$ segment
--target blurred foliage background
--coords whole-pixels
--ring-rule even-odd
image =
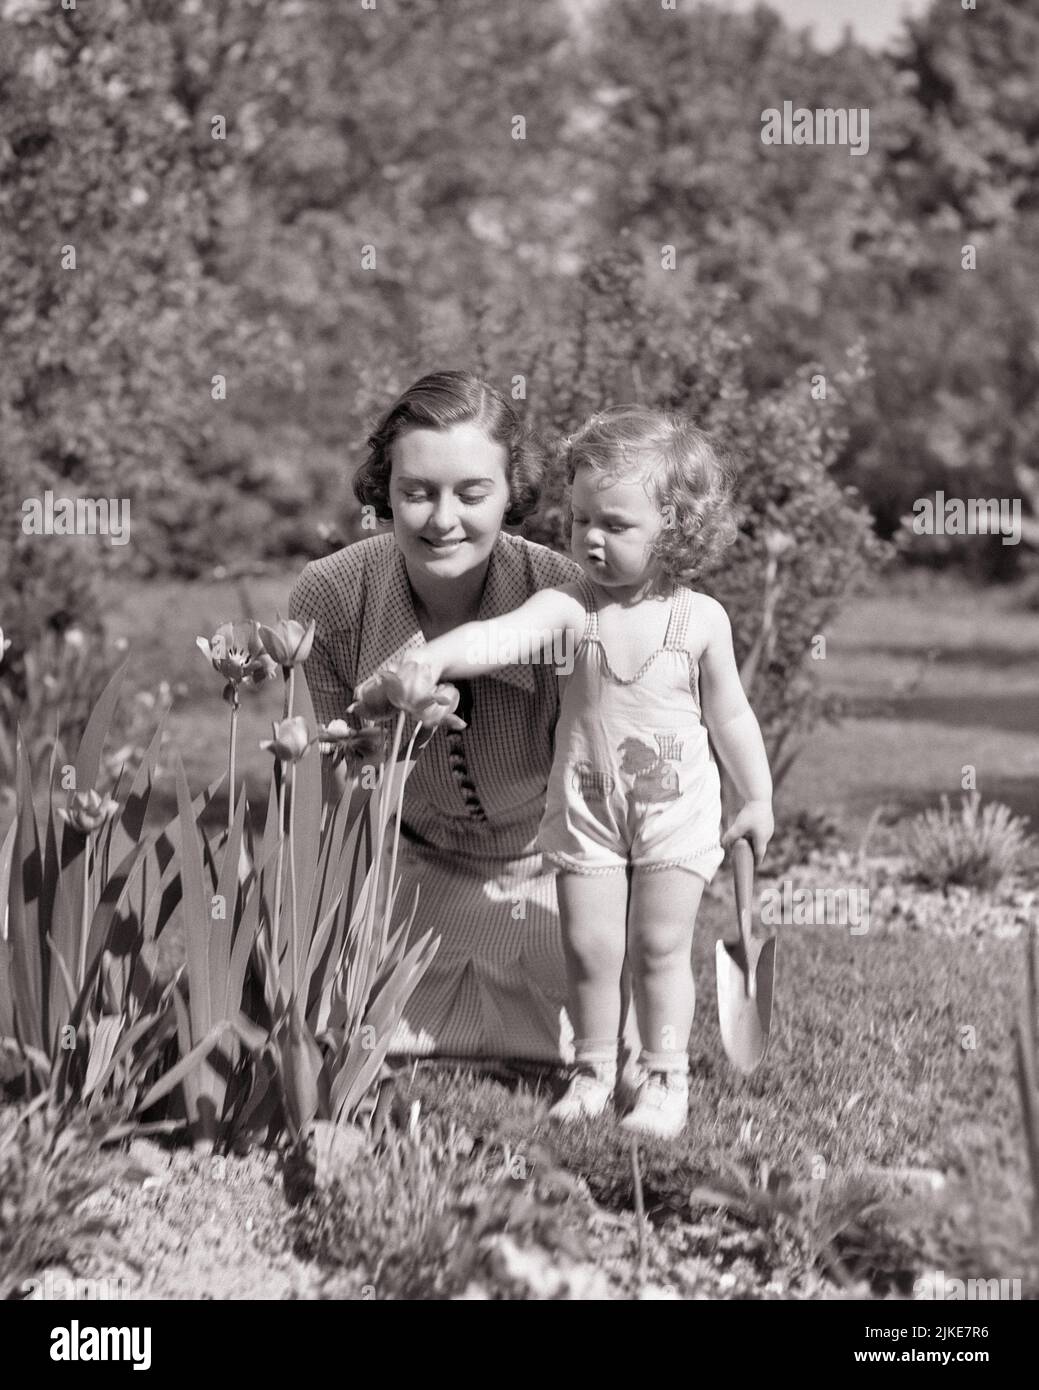
[[[691,411],[744,459],[749,538],[776,527],[799,542],[800,587],[787,590],[797,650],[861,568],[872,565],[919,495],[1036,497],[1039,421],[1039,0],[1006,0],[968,12],[939,0],[881,53],[851,40],[824,52],[765,6],[740,14],[686,0],[673,12],[639,0],[378,0],[374,9],[332,0],[116,0],[65,10],[51,0],[0,0],[5,35],[0,57],[0,312],[3,568],[15,671],[20,630],[90,623],[95,568],[124,566],[132,576],[197,574],[316,554],[362,534],[349,483],[374,416],[415,376],[436,366],[472,366],[489,374],[551,440],[606,402],[634,398]],[[59,494],[131,498],[133,544],[25,548],[19,502],[49,486]],[[797,106],[870,108],[870,150],[763,145],[760,112],[789,99]],[[980,581],[1018,577],[1028,548],[979,537],[902,547],[908,558],[967,566]],[[558,486],[529,534],[559,543]],[[736,573],[717,583],[722,597],[760,604]],[[812,374],[827,376],[827,400],[812,399]],[[977,270],[961,268],[963,244],[977,247]],[[662,269],[661,247],[675,247],[675,269]]]

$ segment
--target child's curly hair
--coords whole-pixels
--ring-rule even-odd
[[[673,583],[687,585],[715,566],[725,548],[736,539],[737,527],[734,494],[736,468],[714,438],[676,414],[635,405],[622,405],[597,413],[563,442],[566,456],[568,482],[572,484],[578,467],[586,466],[603,473],[630,473],[649,467],[664,525],[651,550],[659,557],[663,573]]]
[[[413,383],[385,412],[367,440],[368,456],[353,478],[353,489],[360,503],[372,505],[379,520],[391,520],[390,483],[393,443],[410,428],[445,430],[460,424],[473,423],[480,427],[489,439],[505,447],[509,503],[502,524],[517,525],[533,512],[539,499],[545,467],[545,452],[537,435],[517,415],[503,395],[491,384],[468,371],[442,371],[430,374]]]

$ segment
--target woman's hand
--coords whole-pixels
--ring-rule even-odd
[[[727,848],[741,837],[747,837],[751,842],[754,850],[755,866],[760,867],[768,844],[774,832],[774,818],[770,801],[758,801],[752,800],[745,803],[721,838],[722,847]]]
[[[397,710],[403,710],[425,727],[432,729],[442,725],[455,730],[465,729],[466,725],[454,712],[459,702],[459,692],[454,685],[437,683],[430,668],[421,661],[408,660],[395,667],[385,668],[355,689],[353,702],[348,711],[362,718],[380,720],[391,716]]]

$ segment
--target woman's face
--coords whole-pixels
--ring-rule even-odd
[[[390,497],[396,541],[404,556],[411,579],[424,576],[441,581],[456,578],[487,561],[498,536],[509,501],[506,447],[490,439],[477,424],[467,423],[444,429],[410,428],[393,443],[391,456]]]

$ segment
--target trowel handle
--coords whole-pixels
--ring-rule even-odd
[[[740,939],[745,967],[747,996],[752,999],[756,997],[756,981],[751,962],[751,917],[754,887],[754,852],[750,842],[746,837],[741,837],[732,844],[732,861]]]

